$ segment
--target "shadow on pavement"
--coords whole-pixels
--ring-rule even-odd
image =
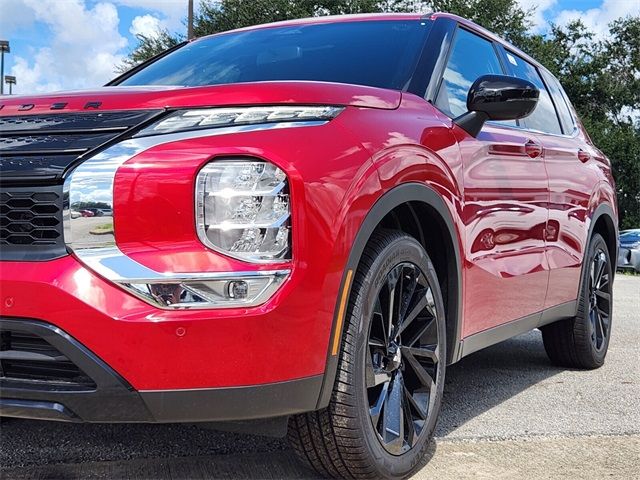
[[[566,370],[552,365],[545,352],[540,332],[535,330],[475,353],[448,368],[446,374],[444,401],[436,431],[436,437],[445,437],[475,417],[513,397],[519,393],[538,383]]]

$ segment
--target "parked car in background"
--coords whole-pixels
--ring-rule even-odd
[[[640,273],[640,229],[632,229],[620,232],[619,243],[618,269],[623,270],[630,270]]]
[[[227,428],[269,428],[287,434],[297,454],[322,475],[344,478],[405,478],[422,465],[440,412],[447,366],[478,350],[539,327],[549,359],[559,366],[590,369],[603,366],[609,342],[613,280],[618,256],[617,207],[610,162],[589,139],[558,80],[538,62],[481,27],[453,14],[425,15],[374,15],[316,18],[241,29],[186,42],[114,80],[105,89],[0,99],[0,150],[2,174],[0,283],[5,301],[0,302],[1,352],[0,413],[7,416],[85,422],[227,422]],[[86,218],[86,205],[101,205],[114,216],[107,222]]]

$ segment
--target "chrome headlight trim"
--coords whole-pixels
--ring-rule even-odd
[[[133,295],[158,308],[171,310],[254,307],[264,304],[272,297],[289,276],[290,270],[286,269],[259,271],[184,273],[159,273],[135,261],[114,246],[110,247],[83,249],[75,252],[80,261],[99,275],[123,288]],[[252,296],[240,299],[229,297],[223,300],[208,297],[199,286],[207,283],[228,284],[232,282],[254,282],[259,280],[260,284]],[[167,287],[176,289],[181,293],[187,293],[192,300],[169,303],[153,290],[166,290]],[[179,294],[176,300],[180,300]]]
[[[90,202],[105,204],[104,209],[113,211],[113,185],[117,169],[126,162],[138,154],[155,146],[176,141],[220,135],[276,129],[318,126],[326,124],[328,120],[322,121],[289,122],[225,127],[135,138],[123,141],[108,148],[83,162],[70,173],[65,180],[64,189],[65,204],[63,214],[65,244],[74,251],[86,248],[101,248],[115,245],[114,233],[95,221],[93,216],[83,216],[82,207]]]

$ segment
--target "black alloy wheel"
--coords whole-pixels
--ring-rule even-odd
[[[437,370],[440,360],[438,345],[438,325],[436,308],[432,290],[425,276],[418,266],[412,263],[403,262],[392,269],[387,275],[386,281],[377,295],[370,324],[366,362],[366,386],[372,424],[384,449],[394,455],[401,455],[416,445],[429,414],[436,387]]]
[[[608,257],[606,253],[602,248],[598,248],[595,253],[592,260],[589,277],[589,316],[591,327],[591,340],[597,352],[601,352],[607,343],[609,332],[611,308],[611,288],[610,269],[608,265]]]

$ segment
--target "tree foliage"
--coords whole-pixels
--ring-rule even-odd
[[[594,143],[612,160],[617,186],[622,228],[640,227],[640,17],[621,18],[611,23],[607,37],[597,37],[578,20],[563,27],[554,26],[544,35],[530,33],[531,21],[535,6],[525,10],[517,0],[276,0],[202,0],[194,21],[194,31],[197,37],[246,26],[283,20],[315,16],[374,12],[447,11],[467,18],[505,38],[538,60],[559,78]],[[119,69],[126,70],[178,43],[185,38],[180,35],[163,30],[152,36],[138,36],[139,43]]]

